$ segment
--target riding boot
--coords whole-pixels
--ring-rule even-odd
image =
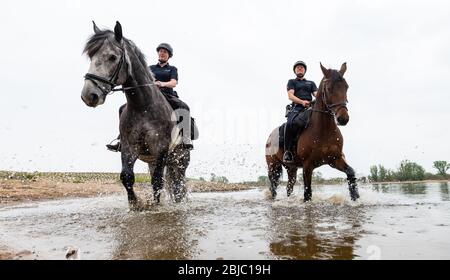
[[[184,135],[184,133],[183,131],[182,138],[183,147],[187,149],[192,150],[194,149],[193,144],[193,136],[196,134],[193,131],[193,126],[192,117],[191,120],[191,131],[190,135]]]
[[[292,152],[293,143],[292,136],[292,128],[286,124],[285,128],[284,147],[285,152],[284,153],[283,157],[283,161],[287,163],[292,163],[294,158]]]
[[[195,120],[192,116],[191,119],[191,140],[197,140],[199,137],[199,133],[198,128],[195,123]]]
[[[193,144],[191,140],[192,139],[187,138],[183,138],[183,147],[187,149],[192,150],[194,149]]]
[[[120,134],[118,134],[120,135],[109,144],[106,145],[107,149],[114,152],[119,152],[121,151]],[[117,143],[115,144],[110,144],[112,143],[117,140]]]
[[[194,118],[191,117],[191,124],[190,131],[191,131],[189,136],[184,136],[183,134],[183,144],[184,148],[191,150],[193,150],[194,149],[192,140],[194,140],[198,139],[199,134],[197,126],[196,126]]]

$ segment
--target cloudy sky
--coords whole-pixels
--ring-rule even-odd
[[[2,2],[0,21],[1,31],[0,78],[1,82],[0,139],[0,170],[37,171],[120,171],[120,155],[106,150],[104,145],[118,135],[118,107],[126,101],[121,92],[109,96],[104,105],[94,109],[86,106],[80,99],[84,73],[88,70],[89,60],[81,54],[85,41],[92,33],[92,19],[101,27],[112,29],[117,19],[122,23],[124,36],[134,41],[146,55],[149,64],[155,63],[157,58],[155,48],[160,42],[169,42],[174,48],[174,56],[170,62],[179,69],[179,83],[177,90],[182,100],[188,103],[200,129],[200,139],[196,141],[188,176],[209,178],[211,173],[228,177],[231,181],[250,180],[265,174],[264,145],[270,131],[284,121],[284,108],[288,101],[285,87],[288,80],[293,78],[292,65],[298,59],[308,63],[307,77],[318,84],[322,76],[318,62],[335,69],[345,62],[349,65],[347,74],[350,122],[341,129],[345,140],[344,151],[348,161],[359,174],[368,174],[370,164],[381,164],[394,169],[403,158],[416,161],[430,171],[434,160],[450,160],[450,109],[450,4],[446,1],[245,1],[92,1],[70,0],[41,1],[7,0]],[[323,166],[320,170],[326,177],[345,175]],[[147,166],[138,162],[136,171],[145,172]]]

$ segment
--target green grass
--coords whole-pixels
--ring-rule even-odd
[[[38,179],[44,179],[61,182],[75,183],[96,182],[103,182],[107,181],[120,182],[120,173],[110,173],[88,172],[24,172],[4,171],[0,171],[0,180],[9,180],[7,179],[15,180],[30,181],[34,181]],[[138,183],[146,183],[150,182],[150,176],[147,174],[143,174],[139,173],[135,175],[135,181]]]

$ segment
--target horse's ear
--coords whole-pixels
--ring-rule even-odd
[[[97,34],[101,32],[101,30],[99,29],[94,21],[92,21],[93,25],[94,33]]]
[[[342,65],[340,71],[339,69],[339,73],[342,75],[340,76],[343,76],[347,69],[346,63],[345,61]]]
[[[116,20],[116,25],[114,29],[115,37],[115,38],[117,42],[121,42],[121,41],[123,37],[122,33],[122,29],[121,24],[117,21]]]
[[[329,77],[330,74],[330,70],[325,68],[321,63],[320,61],[320,66],[323,73],[325,77]]]

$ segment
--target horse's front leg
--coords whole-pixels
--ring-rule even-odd
[[[311,186],[313,169],[308,163],[304,163],[303,170],[304,190],[304,201],[310,201],[312,197],[312,190]]]
[[[338,158],[334,162],[330,164],[330,166],[345,173],[346,173],[347,177],[350,195],[352,200],[355,201],[360,197],[358,190],[356,181],[355,172],[352,167],[347,164],[345,160],[343,154],[342,157]]]
[[[296,167],[288,167],[287,170],[288,177],[287,192],[287,196],[289,197],[293,191],[293,189],[297,179],[297,172],[298,168]]]
[[[179,203],[185,197],[187,192],[186,185],[186,181],[185,176],[187,168],[190,162],[190,150],[188,149],[181,149],[181,150],[177,152],[176,170],[175,177],[176,178],[175,183],[176,188],[174,193],[175,199],[176,202]]]
[[[154,200],[158,203],[160,203],[160,197],[164,182],[163,181],[163,176],[166,159],[167,154],[165,153],[161,153],[158,157],[155,163],[154,168],[152,175],[151,182],[153,189],[154,196]]]
[[[122,144],[121,158],[122,162],[122,170],[120,176],[120,178],[127,192],[128,197],[128,201],[131,208],[135,208],[137,205],[137,198],[133,189],[133,186],[135,181],[135,177],[133,169],[134,169],[134,165],[137,159],[137,154],[133,153]]]

